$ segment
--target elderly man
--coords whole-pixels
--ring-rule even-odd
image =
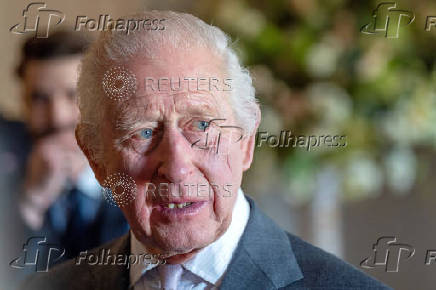
[[[333,256],[282,230],[259,210],[251,199],[245,196],[240,188],[243,172],[249,169],[252,162],[256,130],[260,121],[260,111],[255,98],[250,76],[241,66],[234,52],[229,46],[229,38],[218,28],[208,25],[192,15],[161,11],[152,11],[130,17],[165,20],[165,29],[161,31],[141,29],[129,34],[112,30],[103,33],[84,58],[78,85],[81,120],[76,129],[77,140],[87,157],[100,184],[106,187],[110,196],[121,208],[132,228],[129,234],[89,253],[84,251],[75,259],[36,277],[27,284],[29,289],[272,289],[284,288],[289,289],[386,289],[387,287]],[[137,257],[145,254],[150,258],[137,263]],[[122,259],[115,262],[114,252]]]

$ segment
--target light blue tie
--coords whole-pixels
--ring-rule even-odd
[[[161,288],[165,290],[175,290],[177,289],[177,285],[183,272],[183,267],[179,264],[166,264],[158,266],[158,271],[160,275],[161,283]]]

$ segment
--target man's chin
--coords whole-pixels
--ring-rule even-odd
[[[166,232],[161,235],[156,235],[158,238],[154,241],[162,251],[170,256],[177,255],[183,255],[188,254],[192,252],[197,252],[208,245],[214,241],[214,237],[210,236],[200,235],[196,235],[201,231],[193,231],[189,230],[189,232],[175,232],[177,233]]]
[[[213,241],[198,240],[185,240],[165,239],[167,240],[163,240],[159,241],[160,248],[166,253],[170,255],[178,255],[185,254],[201,249],[205,247]]]
[[[180,264],[189,260],[195,256],[200,250],[201,252],[201,247],[200,249],[196,249],[186,253],[173,255],[170,256],[165,258],[167,264]]]

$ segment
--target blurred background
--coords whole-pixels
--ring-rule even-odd
[[[262,120],[259,130],[279,136],[281,130],[291,131],[293,135],[338,135],[346,137],[346,147],[319,146],[308,150],[304,147],[273,147],[266,144],[256,148],[254,164],[245,177],[243,188],[279,225],[324,249],[335,254],[396,289],[433,289],[436,282],[436,264],[425,265],[426,250],[436,249],[436,192],[436,69],[435,65],[436,27],[429,31],[425,30],[427,16],[436,16],[436,1],[396,1],[398,9],[409,10],[415,14],[414,22],[400,27],[398,38],[388,38],[383,34],[362,34],[360,28],[372,21],[372,12],[381,1],[322,0],[278,0],[168,1],[164,0],[138,1],[46,1],[48,8],[62,11],[66,16],[63,27],[73,27],[76,16],[81,15],[97,18],[101,14],[109,14],[113,19],[143,9],[168,9],[191,13],[219,27],[231,36],[242,62],[251,71],[262,111]],[[22,10],[31,2],[25,1],[5,1],[1,3],[0,36],[2,40],[0,76],[1,87],[0,112],[8,120],[23,120],[19,85],[14,73],[24,35],[10,34],[9,27],[22,21]],[[359,266],[360,262],[373,254],[372,245],[382,236],[397,237],[397,242],[412,245],[416,251],[413,258],[400,260],[399,272],[388,273],[383,266],[365,270]],[[7,174],[14,162],[6,153],[0,156],[0,174]]]

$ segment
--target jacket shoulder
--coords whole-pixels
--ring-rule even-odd
[[[92,279],[91,270],[88,265],[76,265],[75,259],[71,259],[61,264],[55,266],[47,272],[34,274],[22,285],[21,290],[50,290],[61,289],[65,290],[92,289],[87,286]]]
[[[127,268],[125,266],[105,265],[92,264],[88,263],[83,263],[76,257],[50,268],[48,272],[34,274],[22,285],[21,290],[86,290],[105,289],[99,286],[113,279],[118,279],[118,283],[124,283],[125,277],[122,275],[125,274]],[[89,251],[86,251],[87,256],[93,254],[95,258],[100,254],[102,249],[108,249],[115,253],[122,254],[126,252],[130,235],[128,234]],[[115,287],[119,284],[113,283],[114,289],[121,289],[124,287]]]
[[[290,242],[295,256],[302,272],[304,278],[292,284],[292,287],[303,287],[329,289],[391,289],[391,288],[374,279],[350,264],[343,261],[337,257],[323,250],[304,241],[301,238],[286,232]]]

